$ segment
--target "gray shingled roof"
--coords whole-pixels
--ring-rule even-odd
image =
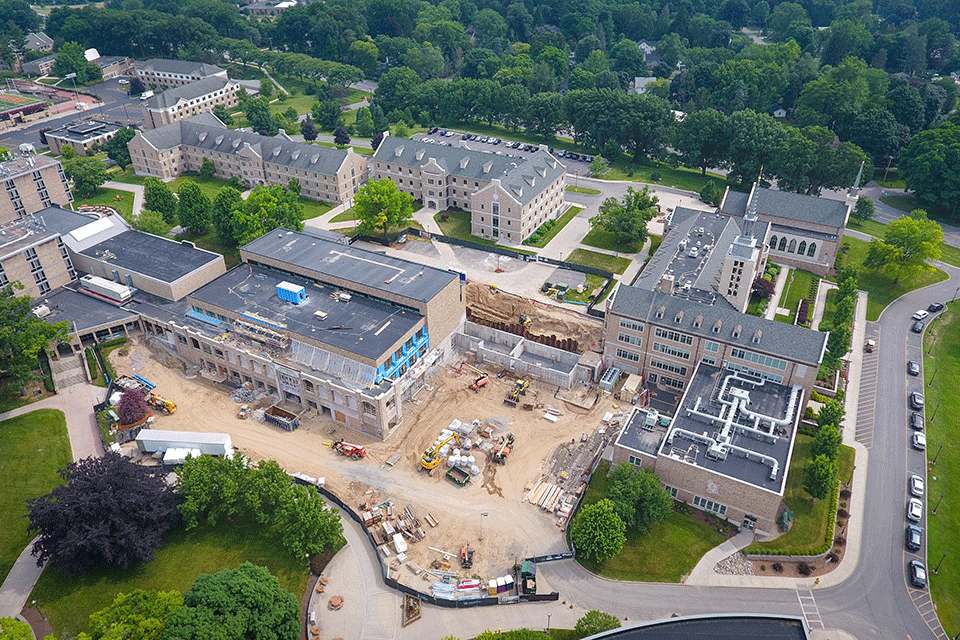
[[[819,366],[827,338],[826,333],[739,313],[724,301],[711,306],[662,293],[620,284],[617,289],[609,308],[612,313],[642,321],[683,331],[704,338],[740,346],[752,351],[807,364],[811,366]],[[763,332],[759,344],[752,342],[757,330]],[[719,333],[713,333],[713,327],[718,320],[722,323]],[[656,314],[661,306],[666,307],[662,317],[657,319]],[[741,331],[738,338],[733,337],[733,331],[739,324]],[[700,315],[703,319],[698,328],[694,326],[695,321]],[[675,322],[678,311],[683,311],[681,322]]]
[[[233,81],[218,76],[211,76],[192,83],[171,88],[155,95],[146,101],[146,107],[154,109],[162,109],[174,106],[182,99],[188,101],[201,97],[222,89]]]
[[[757,187],[753,195],[757,214],[763,216],[773,216],[802,223],[813,223],[842,228],[846,225],[847,204],[842,201],[776,190]],[[749,195],[730,191],[722,204],[722,212],[729,215],[742,216],[750,205],[748,201]]]
[[[254,133],[228,129],[211,114],[201,114],[190,118],[154,129],[142,131],[140,135],[157,149],[169,149],[182,144],[207,149],[215,152],[235,154],[247,144],[267,163],[313,171],[326,175],[335,175],[349,152],[333,148],[296,142],[277,137],[269,137]]]
[[[459,147],[440,145],[390,136],[383,140],[374,155],[374,161],[411,167],[423,167],[432,157],[440,167],[453,176],[480,181],[500,179],[503,187],[523,205],[541,192],[543,188],[565,172],[565,166],[548,153],[541,150],[525,158],[513,157]]]
[[[199,62],[170,59],[154,58],[137,64],[137,68],[144,69],[151,69],[156,72],[160,72],[180,74],[186,74],[197,73],[202,77],[217,74],[225,71],[217,66]]]

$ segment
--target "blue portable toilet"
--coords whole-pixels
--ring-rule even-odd
[[[305,287],[284,281],[276,285],[277,294],[279,298],[298,305],[306,301]]]

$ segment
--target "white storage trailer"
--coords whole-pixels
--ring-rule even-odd
[[[120,303],[126,302],[132,298],[133,293],[128,286],[93,275],[85,275],[80,278],[80,283],[82,288],[99,295]]]
[[[232,443],[229,434],[220,433],[186,432],[164,430],[144,429],[137,435],[136,440],[138,448],[141,452],[150,453],[162,452],[171,449],[195,449],[206,455],[232,455],[233,451]]]

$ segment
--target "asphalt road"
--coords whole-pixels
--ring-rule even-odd
[[[10,149],[16,149],[22,143],[32,143],[37,149],[41,147],[39,132],[41,128],[61,126],[79,118],[95,117],[127,124],[142,124],[141,101],[137,98],[131,98],[126,95],[126,87],[119,84],[118,78],[87,87],[77,88],[83,93],[87,93],[100,97],[102,102],[83,111],[71,111],[57,117],[19,126],[0,134],[0,145]],[[62,83],[60,89],[71,90],[72,86]]]

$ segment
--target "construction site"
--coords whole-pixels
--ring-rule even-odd
[[[404,419],[383,442],[338,425],[312,411],[281,415],[291,407],[204,378],[155,344],[156,337],[137,336],[110,359],[119,374],[146,378],[180,401],[176,413],[163,416],[163,430],[227,433],[235,449],[252,460],[275,460],[290,473],[323,480],[324,486],[357,512],[362,511],[392,577],[423,592],[451,598],[489,592],[491,579],[504,579],[523,558],[566,551],[564,532],[571,510],[586,487],[592,467],[615,432],[620,409],[609,396],[600,396],[594,383],[576,382],[573,389],[531,377],[522,377],[496,361],[479,362],[475,353],[464,350],[427,370],[422,385],[406,403]],[[572,370],[585,353],[598,359],[600,323],[592,318],[530,302],[487,287],[469,287],[471,314],[523,319],[517,332],[507,331],[534,353],[569,354]],[[471,580],[467,592],[455,593],[460,580]],[[267,413],[273,409],[287,422],[269,419]],[[471,548],[469,560],[460,558],[465,548]]]

